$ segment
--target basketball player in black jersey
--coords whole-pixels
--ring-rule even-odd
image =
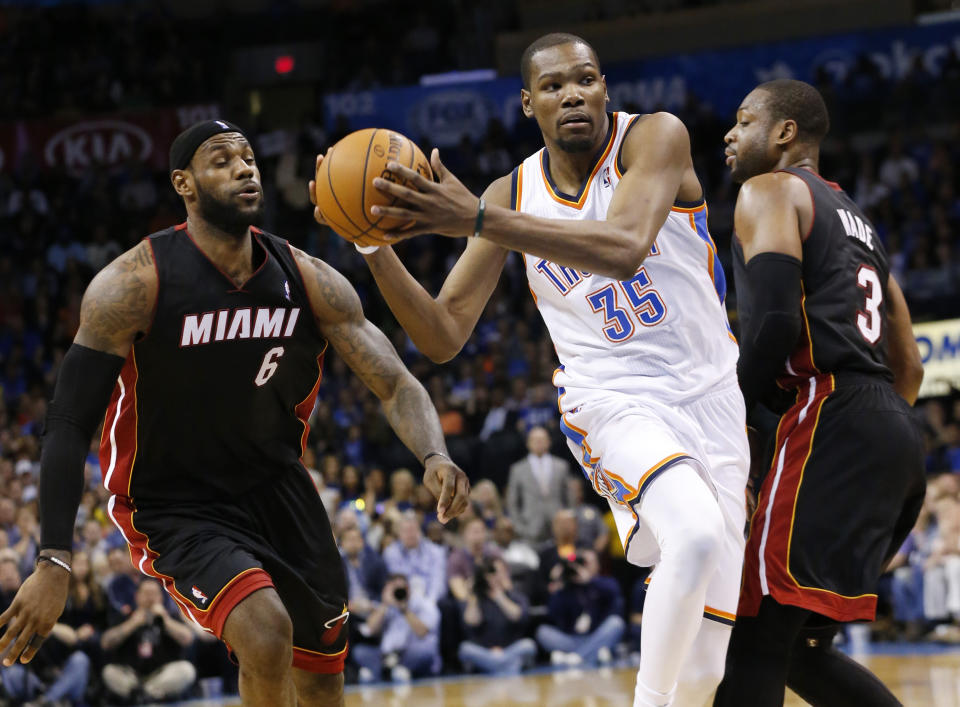
[[[108,265],[92,281],[83,299],[80,328],[61,368],[48,418],[40,481],[41,545],[37,566],[0,620],[7,627],[0,641],[6,664],[29,661],[63,609],[68,589],[74,521],[82,488],[83,462],[93,430],[104,419],[101,454],[105,485],[113,492],[108,511],[130,546],[131,557],[144,574],[158,578],[186,617],[225,641],[239,660],[242,704],[277,707],[343,705],[342,672],[346,649],[346,580],[327,516],[301,460],[322,370],[322,356],[328,342],[381,401],[387,418],[399,437],[425,464],[424,484],[439,497],[438,514],[442,522],[465,509],[469,487],[465,475],[448,459],[438,419],[425,390],[404,367],[386,337],[366,320],[354,288],[332,268],[253,226],[262,208],[260,177],[251,145],[239,129],[223,121],[206,121],[184,131],[171,147],[171,181],[186,205],[187,222],[152,235]]]
[[[814,706],[895,705],[900,703],[874,675],[831,647],[839,622],[874,619],[878,576],[912,527],[923,500],[922,442],[910,408],[916,398],[923,372],[904,296],[889,272],[886,252],[868,218],[838,185],[818,175],[819,146],[830,121],[817,89],[797,80],[777,80],[760,85],[744,99],[725,141],[733,179],[743,184],[736,204],[734,258],[741,328],[741,356],[737,371],[749,410],[760,404],[783,411],[750,526],[738,615],[728,652],[726,676],[717,693],[715,705],[765,707],[783,704],[785,684]]]

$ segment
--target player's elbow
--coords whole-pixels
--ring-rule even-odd
[[[432,340],[417,343],[417,348],[434,363],[439,364],[447,363],[455,357],[462,349],[464,343],[455,341],[452,337],[438,335],[430,339]]]
[[[649,250],[638,243],[635,234],[630,234],[612,254],[608,270],[610,275],[620,280],[628,280],[636,274]]]

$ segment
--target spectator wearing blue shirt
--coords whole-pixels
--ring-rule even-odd
[[[365,683],[378,679],[384,666],[390,670],[391,679],[395,682],[408,682],[410,678],[438,673],[441,665],[439,649],[439,633],[440,613],[435,602],[420,594],[416,593],[406,577],[400,574],[393,574],[388,578],[381,595],[381,602],[368,617],[365,624],[360,628],[361,633],[368,636],[381,635],[380,645],[359,644],[353,647],[353,655],[360,667],[360,681]]]
[[[376,551],[366,545],[360,528],[354,526],[348,528],[341,533],[339,540],[343,562],[348,580],[348,599],[351,616],[360,619],[366,618],[374,608],[378,599],[381,595],[386,582],[387,572],[385,564]]]
[[[414,514],[408,513],[402,516],[397,525],[397,533],[398,539],[385,549],[383,555],[388,571],[392,574],[399,574],[408,578],[412,595],[421,596],[434,603],[446,595],[447,591],[446,576],[446,554],[443,548],[423,538],[419,522]]]
[[[582,663],[610,663],[614,648],[622,637],[626,627],[622,616],[623,600],[619,586],[613,578],[598,576],[598,560],[593,550],[579,550],[576,555],[556,565],[550,573],[549,597],[547,606],[549,624],[541,625],[536,632],[536,640],[551,656],[551,661],[556,664],[576,665]]]

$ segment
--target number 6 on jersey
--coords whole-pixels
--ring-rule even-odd
[[[274,347],[267,351],[255,380],[256,386],[263,386],[276,372],[278,365],[278,359],[284,355],[284,347]]]

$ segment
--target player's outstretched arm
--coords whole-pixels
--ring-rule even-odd
[[[911,406],[916,402],[924,374],[922,359],[913,332],[910,314],[904,295],[894,277],[889,275],[886,290],[886,309],[888,328],[888,361],[894,376],[894,388]]]
[[[605,220],[548,219],[517,212],[503,206],[487,205],[479,236],[503,247],[541,257],[559,264],[620,279],[631,277],[647,255],[675,200],[685,177],[693,179],[689,137],[683,123],[670,113],[657,113],[643,119],[631,131],[624,143],[623,159],[626,172],[617,187]],[[395,235],[397,239],[425,233],[436,233],[456,237],[473,235],[478,218],[479,202],[440,162],[439,153],[434,149],[430,162],[440,182],[432,182],[395,162],[387,168],[417,188],[413,189],[382,179],[374,180],[374,185],[382,191],[401,200],[403,205],[373,207],[375,215],[416,221],[413,227]]]
[[[382,247],[364,256],[382,294],[394,315],[420,351],[436,363],[446,362],[455,356],[467,341],[497,283],[509,251],[487,240],[472,239],[446,279],[439,295],[435,298],[413,277],[390,247]],[[490,205],[510,206],[511,180],[509,174],[493,182],[482,195]],[[311,202],[315,202],[315,184],[312,180],[308,186]],[[318,223],[326,223],[316,206],[313,214]],[[317,170],[322,163],[323,155],[318,155]]]
[[[149,327],[156,293],[156,278],[150,246],[144,242],[119,257],[98,274],[88,288],[82,303],[80,328],[62,363],[46,420],[39,486],[41,546],[35,571],[26,579],[6,611],[0,614],[0,624],[6,627],[0,641],[0,654],[13,645],[3,662],[8,666],[19,658],[22,663],[29,662],[62,613],[67,598],[74,525],[83,487],[83,464],[93,433],[103,417],[112,391],[135,336]]]
[[[437,414],[425,389],[404,366],[392,345],[382,332],[365,318],[359,298],[353,288],[341,274],[318,259],[310,257],[300,251],[294,251],[300,265],[316,319],[323,334],[352,370],[381,401],[389,423],[403,443],[425,464],[424,484],[438,499],[438,518],[443,523],[462,512],[468,504],[469,482],[465,474],[449,458]]]

